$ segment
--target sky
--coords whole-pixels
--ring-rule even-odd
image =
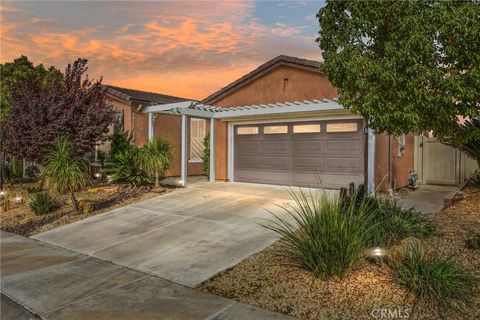
[[[63,71],[67,64],[80,57],[89,59],[89,76],[94,79],[103,76],[103,83],[195,99],[202,99],[257,67],[261,64],[281,54],[316,60],[321,60],[321,52],[315,41],[319,27],[315,15],[323,5],[323,1],[262,1],[258,2],[194,1],[36,1],[32,2],[18,1],[3,1],[0,5],[0,63],[6,63],[23,54],[36,64],[53,65]]]

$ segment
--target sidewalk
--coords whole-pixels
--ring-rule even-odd
[[[217,320],[228,319],[257,319],[274,320],[292,319],[291,317],[258,308],[218,296],[194,290],[151,275],[136,271],[78,253],[50,245],[28,238],[0,231],[1,251],[1,292],[8,298],[2,297],[2,320],[19,316],[30,320],[34,314],[44,319],[168,319],[213,319]],[[23,310],[19,305],[24,306],[27,310]]]
[[[447,197],[453,198],[454,195],[459,188],[458,186],[448,186],[426,185],[421,185],[418,189],[412,192],[409,192],[407,196],[403,199],[399,199],[399,204],[406,208],[414,207],[418,211],[425,214],[436,213],[440,211],[444,208],[444,199]]]

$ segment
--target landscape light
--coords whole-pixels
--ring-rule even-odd
[[[20,202],[22,198],[19,196],[18,196],[15,198],[16,202]]]
[[[101,176],[101,174],[100,173],[96,173],[95,176],[96,178],[100,178]]]
[[[379,247],[375,247],[373,250],[373,255],[377,257],[380,257],[384,255],[384,253],[383,249]]]
[[[5,192],[4,191],[0,191],[0,196],[4,196],[5,194]]]

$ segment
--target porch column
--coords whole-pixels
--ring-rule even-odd
[[[373,129],[369,128],[368,129],[368,135],[367,162],[368,160],[367,167],[367,190],[369,194],[373,194],[375,191],[375,133]]]
[[[149,112],[148,115],[148,139],[149,141],[153,140],[154,136],[154,114],[153,112]]]
[[[211,117],[210,122],[210,157],[209,161],[210,161],[209,168],[210,178],[209,176],[210,182],[215,182],[215,119]]]
[[[181,126],[181,183],[183,187],[187,187],[187,117],[186,115],[182,115]]]

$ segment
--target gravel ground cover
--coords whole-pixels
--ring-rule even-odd
[[[379,317],[381,310],[397,311],[399,315],[412,314],[414,298],[406,295],[406,291],[393,281],[390,269],[385,265],[377,265],[366,261],[342,280],[338,279],[325,281],[316,278],[309,272],[291,263],[287,259],[277,256],[279,241],[271,246],[199,285],[198,289],[268,309],[292,315],[301,319],[373,319]],[[480,230],[480,188],[466,188],[465,198],[437,214],[429,217],[437,230],[435,234],[424,241],[425,245],[431,252],[449,256],[480,275],[480,251],[469,249],[465,242]],[[446,316],[447,319],[480,319],[480,308]],[[437,315],[426,310],[421,315],[421,319],[438,319]]]
[[[80,203],[87,202],[93,205],[92,212],[73,212],[68,196],[64,195],[55,195],[61,206],[52,213],[43,215],[37,215],[28,207],[28,202],[31,195],[26,191],[28,187],[36,186],[36,184],[27,184],[11,186],[7,192],[13,194],[13,200],[9,210],[4,210],[2,205],[0,212],[0,229],[25,236],[30,236],[37,233],[44,232],[57,227],[67,224],[123,206],[157,196],[163,192],[171,192],[175,188],[166,188],[163,190],[153,190],[149,187],[130,187],[122,185],[109,185],[97,186],[80,191],[76,195]],[[21,201],[17,203],[14,198],[21,197]]]

